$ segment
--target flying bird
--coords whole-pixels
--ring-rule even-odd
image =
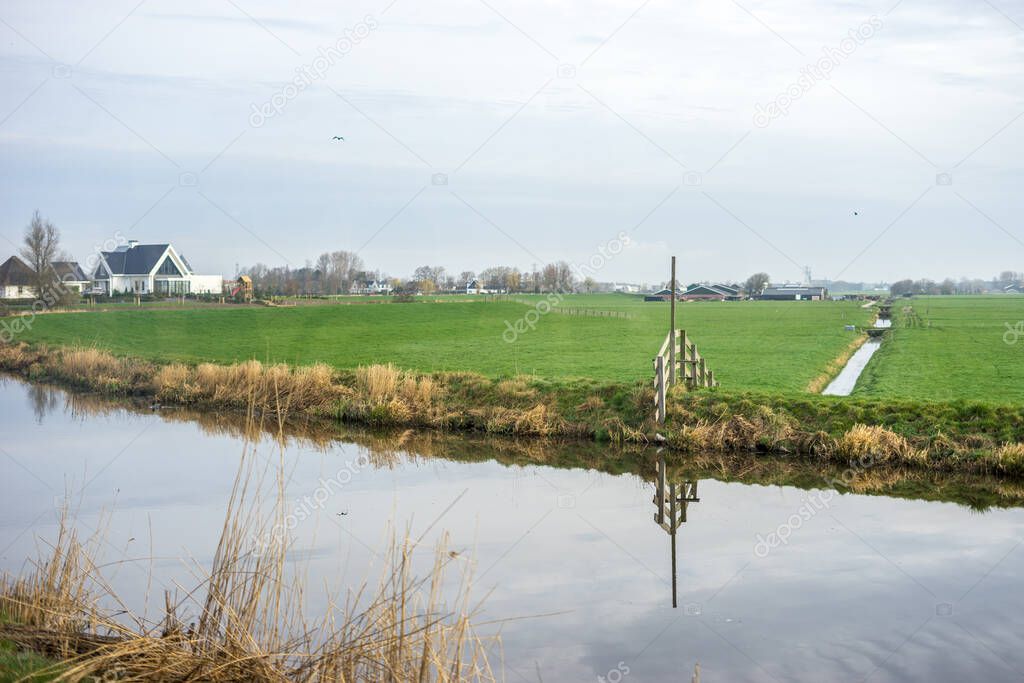
[[[344,141],[344,137],[340,136],[335,136],[331,139],[334,140],[339,140]]]
[[[860,215],[859,214],[859,212],[857,211],[853,211],[853,215],[856,216]]]

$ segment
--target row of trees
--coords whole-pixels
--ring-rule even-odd
[[[1024,287],[1024,278],[1016,279],[1002,279],[988,280],[963,278],[957,282],[950,278],[938,282],[928,279],[911,280],[907,279],[893,283],[890,287],[891,294],[895,296],[910,295],[943,295],[980,294],[995,291],[1001,291],[1006,287],[1012,285]]]
[[[271,267],[261,263],[242,269],[240,273],[251,277],[256,290],[263,293],[278,295],[323,294],[340,294],[349,293],[355,283],[380,278],[380,273],[366,271],[362,259],[357,255],[351,252],[341,250],[333,252],[326,252],[317,257],[315,264],[308,260],[304,267],[296,268],[281,266]]]
[[[477,290],[483,291],[515,293],[538,292],[575,291],[581,288],[592,288],[595,282],[589,277],[579,281],[571,266],[565,260],[545,265],[542,269],[524,272],[517,268],[506,266],[494,266],[486,268],[478,274],[473,271],[462,271],[457,278],[448,274],[442,266],[421,266],[415,270],[412,279],[404,284],[406,289],[413,289],[419,291],[452,291],[463,290],[475,282]]]
[[[294,268],[286,266],[271,267],[261,263],[241,269],[240,273],[250,276],[258,293],[278,295],[329,295],[362,292],[370,282],[385,284],[393,291],[401,293],[440,293],[463,292],[473,282],[479,291],[512,293],[570,291],[592,291],[596,284],[592,278],[579,279],[571,266],[566,261],[558,261],[530,271],[525,271],[509,266],[491,266],[479,272],[463,271],[457,275],[450,273],[442,266],[425,265],[416,268],[409,278],[394,278],[378,270],[368,270],[359,255],[346,251],[322,253],[315,261],[307,261],[304,267]]]

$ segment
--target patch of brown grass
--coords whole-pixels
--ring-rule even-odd
[[[855,460],[875,463],[888,462],[923,464],[927,462],[927,451],[917,449],[904,437],[884,427],[877,425],[856,424],[835,441],[834,456],[848,460]]]
[[[1024,443],[1007,443],[997,448],[993,454],[994,465],[997,472],[1018,477],[1024,475]]]
[[[361,394],[372,404],[383,404],[391,401],[397,393],[401,378],[401,372],[391,364],[385,365],[375,365],[360,367],[356,370],[356,376],[357,388],[361,390]]]
[[[518,414],[514,422],[514,432],[518,434],[526,434],[543,436],[550,434],[553,430],[553,426],[548,407],[543,404],[538,404],[532,408]]]
[[[496,384],[495,391],[501,400],[513,402],[531,402],[536,400],[538,392],[535,388],[529,386],[526,380],[520,376],[512,379],[501,380]]]

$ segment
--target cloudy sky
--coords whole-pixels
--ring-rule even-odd
[[[582,263],[623,232],[631,245],[604,265],[598,280],[661,281],[670,255],[679,255],[683,281],[742,277],[764,269],[776,280],[800,279],[805,265],[820,279],[891,280],[904,277],[991,276],[1003,269],[1024,270],[1024,160],[1024,7],[1008,0],[888,0],[884,2],[598,0],[565,2],[489,0],[309,2],[128,0],[88,3],[6,0],[0,8],[0,257],[12,252],[34,208],[62,228],[65,245],[79,260],[117,234],[145,241],[172,241],[200,271],[234,274],[236,263],[301,264],[326,250],[356,250],[370,266],[401,277],[420,264],[440,264],[455,272],[506,263],[524,268],[557,258]]]

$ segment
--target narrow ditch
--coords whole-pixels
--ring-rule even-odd
[[[840,396],[847,396],[851,394],[859,377],[868,363],[870,359],[881,346],[881,337],[871,338],[856,351],[840,372],[824,390],[821,395]],[[874,322],[874,327],[880,329],[891,327],[892,320],[879,318]]]

